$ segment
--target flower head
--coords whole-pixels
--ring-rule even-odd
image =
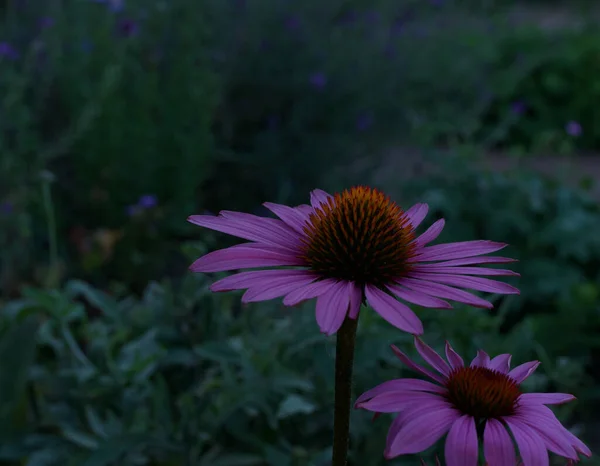
[[[427,204],[417,204],[405,211],[379,190],[361,186],[345,190],[332,196],[321,190],[311,192],[311,204],[292,207],[267,202],[262,204],[280,218],[266,218],[238,212],[222,211],[218,216],[194,215],[188,218],[191,223],[245,239],[251,242],[212,252],[196,260],[189,269],[196,272],[215,272],[248,268],[287,267],[282,269],[242,272],[218,281],[210,287],[214,291],[246,290],[242,302],[262,301],[282,297],[285,305],[292,306],[309,299],[317,298],[316,318],[322,332],[329,335],[337,331],[346,317],[356,318],[362,302],[368,302],[384,319],[402,330],[416,334],[423,334],[422,323],[410,308],[396,298],[424,307],[448,309],[452,307],[446,299],[492,309],[492,303],[458,288],[506,294],[519,293],[516,288],[498,281],[482,278],[476,275],[519,275],[509,270],[472,267],[476,264],[513,262],[504,257],[475,257],[503,249],[506,244],[487,241],[471,241],[428,246],[442,231],[445,220],[438,220],[421,235],[415,233],[428,211]]]
[[[569,121],[565,126],[565,130],[569,136],[577,137],[581,135],[583,131],[582,127],[579,122],[573,121]]]
[[[404,353],[392,346],[393,351],[404,364],[432,381],[416,379],[399,379],[386,382],[366,392],[357,399],[355,406],[378,413],[399,412],[389,431],[384,454],[386,458],[422,452],[431,446],[446,433],[445,454],[447,466],[478,466],[478,442],[482,437],[484,454],[487,462],[494,465],[509,466],[517,464],[517,457],[510,432],[516,443],[523,465],[548,465],[548,450],[573,461],[578,461],[578,453],[589,457],[592,453],[587,446],[565,428],[546,405],[566,403],[575,399],[572,395],[559,393],[522,393],[520,385],[539,365],[538,361],[527,362],[510,370],[510,354],[501,354],[491,359],[484,351],[480,350],[469,366],[465,365],[462,358],[446,343],[446,360],[415,336],[416,349],[423,358],[436,372],[431,371],[411,361]]]

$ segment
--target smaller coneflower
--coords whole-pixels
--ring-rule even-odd
[[[587,446],[564,427],[546,405],[566,403],[575,399],[573,395],[560,393],[522,393],[520,385],[539,365],[538,361],[527,362],[510,370],[510,354],[502,354],[491,359],[482,349],[467,367],[460,356],[446,343],[446,360],[419,339],[415,338],[416,349],[423,358],[437,373],[431,371],[415,363],[393,345],[392,348],[398,358],[407,366],[433,381],[414,379],[400,379],[388,381],[366,392],[357,399],[355,407],[379,413],[399,413],[389,429],[384,456],[389,459],[400,455],[420,453],[430,447],[446,433],[445,458],[447,466],[477,466],[479,456],[479,442],[482,441],[485,460],[491,464],[501,466],[517,465],[517,458],[513,438],[516,443],[523,466],[544,466],[549,464],[548,451],[574,461],[578,461],[578,453],[589,457],[592,453]]]

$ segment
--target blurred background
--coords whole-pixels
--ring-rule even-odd
[[[497,297],[494,311],[464,308],[447,311],[416,309],[427,329],[425,340],[439,350],[447,338],[467,358],[483,347],[492,354],[512,352],[514,365],[536,358],[543,363],[524,389],[574,393],[579,400],[555,410],[563,423],[596,449],[600,444],[600,191],[595,183],[600,175],[600,10],[593,2],[538,0],[164,0],[2,0],[0,10],[0,465],[308,466],[329,464],[332,421],[334,339],[319,335],[312,302],[302,309],[285,309],[279,301],[241,306],[239,293],[212,295],[207,287],[217,277],[191,274],[186,268],[198,256],[236,241],[187,224],[187,215],[229,209],[265,215],[261,202],[304,203],[316,186],[332,192],[358,183],[382,187],[405,209],[416,201],[430,203],[429,223],[442,216],[448,220],[440,241],[487,239],[511,243],[505,255],[518,258],[520,296]],[[357,394],[389,378],[411,375],[391,356],[390,342],[413,354],[410,339],[367,311],[361,317],[355,373]],[[406,457],[385,463],[382,453],[390,417],[372,421],[368,412],[353,412],[351,466],[416,465],[419,458]]]

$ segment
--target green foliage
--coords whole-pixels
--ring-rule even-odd
[[[22,360],[1,359],[0,374],[19,367],[27,390],[12,388],[22,399],[0,410],[2,416],[20,416],[23,430],[0,443],[0,459],[50,465],[60,462],[76,465],[143,464],[247,465],[300,466],[328,464],[332,417],[334,341],[319,334],[314,319],[314,302],[295,310],[275,302],[242,306],[236,293],[212,294],[206,288],[213,278],[197,275],[150,284],[139,299],[117,290],[102,292],[81,281],[70,281],[59,291],[25,290],[22,298],[6,303],[1,310],[2,354],[19,354]],[[404,199],[415,197],[430,204],[434,216],[443,216],[449,221],[441,241],[483,237],[512,243],[509,255],[519,258],[521,296],[497,297],[495,312],[459,307],[451,311],[416,309],[428,330],[424,340],[440,351],[446,338],[468,359],[481,347],[493,354],[511,351],[515,365],[534,358],[543,361],[540,370],[526,382],[526,390],[573,392],[579,399],[557,410],[558,417],[585,437],[587,423],[594,420],[599,401],[597,356],[600,345],[598,311],[600,246],[597,238],[598,206],[579,193],[529,177],[467,173],[457,179],[425,179],[403,186]],[[361,312],[355,364],[355,395],[386,379],[413,376],[393,357],[388,344],[396,344],[415,357],[410,337],[390,327],[368,308]],[[389,421],[385,416],[373,422],[369,413],[358,411],[352,413],[352,464],[418,464],[416,457],[385,463],[381,454]],[[188,244],[185,253],[193,258],[206,249],[206,245]]]

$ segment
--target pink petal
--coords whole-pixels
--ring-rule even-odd
[[[274,266],[299,266],[304,265],[304,261],[283,249],[267,245],[245,244],[241,244],[209,253],[196,260],[189,268],[194,272],[215,272],[247,268],[254,268]]]
[[[589,458],[592,456],[591,450],[579,439],[569,431],[563,427],[563,433],[571,443],[571,444],[577,452]]]
[[[421,253],[413,259],[418,262],[424,262],[445,260],[458,259],[477,256],[497,251],[507,246],[507,244],[484,240],[476,240],[474,241],[467,241],[436,245],[422,248]]]
[[[516,383],[520,384],[536,370],[540,363],[539,361],[531,361],[520,365],[511,370],[508,374],[508,376],[514,379]]]
[[[355,283],[351,283],[350,292],[350,304],[349,308],[348,315],[351,319],[356,319],[360,310],[361,304],[362,304],[363,294],[361,287]]]
[[[524,466],[549,466],[549,459],[547,451],[543,441],[532,429],[522,428],[520,423],[516,423],[509,417],[503,419],[511,430],[519,449],[519,452]]]
[[[404,331],[414,334],[423,334],[423,327],[421,322],[411,309],[375,286],[371,285],[365,285],[365,295],[368,302],[379,315],[396,327]]]
[[[242,297],[241,301],[244,303],[263,301],[281,297],[301,287],[303,287],[313,282],[317,278],[308,273],[303,276],[296,276],[290,275],[271,279],[267,282],[255,285],[249,288]]]
[[[426,231],[415,240],[415,244],[419,247],[422,247],[431,242],[435,240],[439,235],[443,229],[445,225],[445,219],[440,219],[432,224]]]
[[[263,205],[270,210],[284,222],[300,234],[304,234],[304,228],[309,218],[302,210],[284,205],[267,202],[263,203]]]
[[[453,267],[441,266],[436,263],[429,264],[420,264],[414,267],[414,271],[419,272],[454,275],[477,275],[500,276],[520,276],[519,273],[506,269],[499,269],[479,267]]]
[[[484,442],[483,446],[485,458],[488,466],[515,466],[517,463],[514,445],[510,436],[503,424],[499,421],[495,419],[487,419],[484,432]]]
[[[400,298],[413,304],[429,308],[446,309],[452,308],[451,304],[438,298],[433,297],[396,285],[388,285],[387,288],[393,293]]]
[[[420,266],[424,266],[428,265],[433,266],[438,266],[451,267],[467,265],[487,264],[510,263],[519,261],[517,259],[501,257],[497,256],[487,256],[485,257],[471,257],[460,259],[450,260],[441,262],[437,262],[432,264],[420,264]]]
[[[488,366],[490,369],[498,371],[505,374],[509,372],[510,368],[510,364],[512,356],[509,354],[501,354],[493,358],[492,358]]]
[[[452,369],[455,369],[464,367],[464,362],[461,356],[457,353],[455,351],[449,343],[450,342],[446,341],[445,348],[446,357]]]
[[[389,413],[400,412],[405,408],[428,402],[434,399],[440,402],[446,403],[445,399],[437,395],[431,393],[414,391],[404,391],[400,392],[386,393],[375,397],[367,401],[361,402],[359,408],[374,412],[383,413]]]
[[[321,204],[326,203],[331,199],[331,200],[335,199],[331,195],[324,191],[319,189],[314,189],[310,194],[310,201],[313,208],[318,208]]]
[[[283,300],[283,304],[287,306],[294,306],[304,301],[320,296],[329,290],[337,282],[332,279],[324,279],[312,283],[299,288],[289,293]]]
[[[479,277],[463,276],[455,276],[448,274],[444,274],[417,272],[411,272],[409,276],[412,278],[444,284],[464,288],[472,289],[491,293],[514,294],[519,294],[520,292],[517,288],[502,282]]]
[[[417,350],[423,359],[435,369],[447,378],[450,374],[451,370],[450,367],[444,359],[436,352],[430,347],[421,341],[419,338],[415,337],[414,339],[414,343]]]
[[[322,333],[329,335],[335,334],[341,326],[347,314],[350,297],[350,287],[353,283],[345,282],[336,282],[328,291],[317,298],[316,311],[316,319]]]
[[[532,430],[543,441],[546,448],[552,452],[567,458],[578,460],[577,453],[563,432],[563,427],[549,408],[542,406],[546,411],[538,409],[523,409],[523,407],[519,407],[516,414],[507,418],[514,424],[524,430]]]
[[[541,404],[546,405],[563,404],[572,401],[576,399],[576,397],[570,394],[558,393],[525,393],[519,396],[520,402],[530,404]]]
[[[312,278],[313,281],[316,277],[311,272],[304,270],[296,270],[277,269],[273,270],[266,270],[242,272],[232,275],[213,283],[210,287],[211,291],[218,292],[245,289],[270,283],[274,279],[281,279],[289,281],[300,278]]]
[[[394,345],[391,345],[391,347],[396,356],[408,367],[417,372],[443,385],[445,384],[445,379],[425,368],[420,365],[413,362],[401,351]]]
[[[427,204],[423,203],[417,203],[404,212],[404,217],[408,219],[411,224],[413,229],[416,229],[422,222],[426,216],[429,208]]]
[[[298,235],[288,226],[280,220],[270,218],[266,218],[244,213],[224,211],[217,216],[207,215],[193,215],[187,218],[189,222],[203,227],[248,240],[271,244],[291,249],[296,249],[299,244]]]
[[[477,466],[478,462],[478,442],[474,419],[471,416],[463,415],[453,423],[448,434],[445,446],[445,456],[447,466]]]
[[[489,302],[470,293],[446,285],[409,278],[402,278],[398,283],[414,291],[433,296],[448,299],[467,304],[476,307],[492,309],[493,305]]]
[[[488,368],[490,362],[490,358],[488,354],[484,351],[482,350],[478,350],[476,357],[473,359],[470,365],[472,367],[479,367]]]
[[[416,379],[393,379],[395,380],[386,381],[367,391],[358,397],[355,403],[355,408],[359,408],[361,403],[372,398],[387,393],[396,393],[409,391],[426,392],[438,393],[443,394],[447,392],[446,388],[439,386],[427,381]]]
[[[391,444],[387,446],[384,456],[388,459],[404,454],[413,454],[421,452],[432,446],[438,440],[448,431],[451,426],[460,416],[458,412],[450,407],[448,403],[441,401],[433,405],[423,406],[410,410],[405,410],[401,415],[404,421]]]

